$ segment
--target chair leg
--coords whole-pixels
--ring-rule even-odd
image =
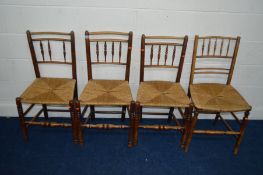
[[[75,118],[75,112],[76,108],[75,104],[76,105],[74,100],[71,100],[69,103],[69,108],[71,117],[72,129],[72,133],[73,141],[74,143],[78,143],[79,142],[78,135],[78,131],[76,126],[77,126]]]
[[[192,109],[193,109],[191,105],[190,107],[185,109],[185,118],[183,119],[184,121],[184,130],[181,141],[181,148],[184,149],[186,142],[185,144],[188,135],[191,124],[192,113]]]
[[[172,106],[169,111],[168,120],[166,121],[171,122],[172,120],[174,109]]]
[[[47,106],[48,105],[44,104],[42,106],[44,114],[45,119],[47,120],[48,118]]]
[[[23,137],[25,141],[28,141],[28,129],[25,122],[25,118],[24,116],[23,109],[21,101],[21,98],[16,98],[16,103],[19,117],[20,125],[20,126],[22,130]]]
[[[95,107],[94,106],[90,106],[90,117],[93,121],[95,118]]]
[[[78,139],[80,145],[83,146],[84,142],[83,129],[81,125],[81,112],[80,103],[77,99],[76,104],[75,117],[76,127]]]
[[[74,143],[78,143],[82,145],[83,145],[83,134],[81,124],[81,120],[80,118],[81,114],[80,110],[81,112],[80,104],[78,100],[76,100],[72,101],[74,100],[70,101],[69,106],[70,104],[70,112],[72,121],[73,141]]]
[[[133,147],[134,143],[133,137],[134,131],[134,117],[135,103],[133,100],[130,105],[129,119],[130,119],[129,135],[128,140],[128,146],[129,148]]]
[[[244,114],[244,116],[242,122],[240,126],[240,133],[236,141],[236,143],[234,149],[234,154],[237,155],[240,147],[240,145],[244,136],[245,130],[248,123],[249,110],[248,112],[247,110]]]
[[[139,116],[139,120],[142,120],[142,115],[143,107],[141,106],[138,114]]]
[[[74,99],[78,99],[78,91],[77,82],[75,85],[74,95]]]
[[[133,144],[134,146],[137,145],[138,141],[138,130],[139,122],[141,115],[142,112],[141,111],[142,107],[140,107],[140,103],[138,102],[137,101],[135,105],[134,120],[134,125],[133,140]]]
[[[196,110],[193,118],[194,119],[192,119],[189,131],[189,133],[186,143],[185,148],[185,152],[188,152],[189,146],[192,138],[193,132],[197,122],[198,115],[199,115],[197,111]]]
[[[216,125],[218,120],[220,116],[220,113],[217,113],[213,123],[214,127]]]
[[[122,111],[121,120],[124,121],[125,120],[126,110],[126,106],[122,106]]]

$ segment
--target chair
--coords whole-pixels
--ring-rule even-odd
[[[141,40],[141,56],[140,79],[140,83],[137,96],[137,102],[135,108],[136,112],[135,113],[136,119],[135,117],[134,142],[135,146],[138,141],[138,128],[154,129],[159,130],[177,130],[184,131],[182,137],[181,146],[184,147],[186,137],[191,115],[190,111],[190,101],[188,97],[180,84],[180,82],[183,66],[188,39],[188,36],[181,37],[167,36],[145,36],[143,33]],[[145,69],[160,70],[168,70],[176,72],[176,78],[175,82],[167,81],[159,81],[155,80],[145,81],[144,79]],[[152,115],[168,115],[168,122],[174,121],[176,125],[147,125],[139,124],[139,120],[138,115],[142,119],[143,114]],[[168,108],[170,112],[166,113],[154,112],[147,112],[142,110],[145,108]],[[176,107],[184,120],[184,124],[183,125],[179,122],[175,116],[174,111]],[[183,109],[187,109],[184,112]]]
[[[248,118],[251,107],[240,94],[231,84],[235,64],[240,41],[240,37],[235,37],[209,36],[203,37],[195,36],[194,46],[189,87],[189,95],[191,98],[194,105],[194,115],[186,144],[185,151],[188,151],[189,146],[193,134],[217,134],[234,135],[236,138],[236,143],[234,149],[234,154],[237,154],[245,131],[245,128],[248,122]],[[195,128],[199,114],[203,113],[208,114],[214,114],[216,115],[214,123],[215,125],[219,118],[225,126],[227,130],[196,130]],[[227,121],[222,117],[221,113],[230,113],[240,126],[239,131],[235,131]],[[244,116],[241,122],[235,112],[244,112]],[[218,83],[210,82],[213,80],[223,80]],[[198,81],[199,83],[193,82]],[[219,76],[221,77],[214,77]]]
[[[91,120],[95,119],[95,113],[104,114],[120,114],[123,122],[125,118],[126,110],[129,106],[132,100],[131,91],[129,85],[129,80],[131,56],[132,44],[132,32],[127,33],[121,32],[108,31],[96,32],[90,32],[86,31],[85,34],[88,77],[88,82],[81,94],[79,100],[71,103],[71,108],[74,114],[73,118],[74,118],[77,124],[79,129],[78,133],[79,137],[79,142],[81,145],[84,143],[83,132],[83,128],[99,128],[103,129],[120,128],[129,128],[128,125],[100,124],[91,124]],[[105,67],[114,66],[125,66],[125,71],[124,80],[102,79],[94,79],[92,70],[96,67],[102,71],[103,71]],[[114,107],[120,107],[123,109],[120,111],[114,111],[96,110],[95,107],[103,107],[101,106]],[[90,110],[88,117],[84,120],[84,116],[89,106]],[[83,111],[81,112],[80,106],[84,106]],[[104,65],[104,68],[100,67]],[[123,53],[126,51],[126,54]]]
[[[54,32],[33,32],[27,31],[27,37],[30,50],[36,78],[26,89],[21,96],[16,98],[16,102],[20,123],[22,129],[22,133],[25,140],[28,140],[28,128],[32,125],[54,127],[72,127],[71,122],[60,122],[48,121],[52,119],[49,118],[48,112],[69,112],[68,109],[57,108],[60,107],[68,107],[69,101],[77,97],[77,82],[76,67],[75,48],[74,33],[72,30],[70,33]],[[42,77],[40,73],[40,64],[43,66],[47,66],[47,64],[57,64],[68,65],[72,70],[72,78],[62,78],[46,77]],[[42,107],[33,118],[29,120],[26,120],[26,115],[30,112],[33,107],[39,105]],[[56,46],[56,47],[61,49],[60,55],[62,55],[62,58],[56,57],[58,51],[52,48]],[[73,139],[76,143],[77,139],[75,133],[73,131]],[[23,104],[29,106],[24,112],[23,108]],[[44,115],[44,120],[38,117],[43,113]],[[67,50],[70,50],[70,54],[67,53]],[[48,108],[49,105],[53,108]]]

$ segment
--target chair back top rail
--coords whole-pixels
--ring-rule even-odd
[[[199,37],[197,34],[195,37],[193,53],[192,58],[192,62],[190,78],[189,84],[193,84],[194,78],[195,78],[195,74],[223,74],[227,75],[227,80],[226,84],[230,84],[233,74],[235,64],[239,46],[240,42],[240,38],[239,36],[235,37],[215,36],[205,36]],[[210,63],[210,65],[207,63],[212,61],[213,60],[221,60],[221,64],[225,66],[223,67],[212,67]],[[201,60],[205,60],[206,61],[206,65],[200,66],[202,67],[196,65],[200,64]],[[225,67],[228,66],[227,68]]]
[[[209,39],[215,38],[220,39],[224,39],[237,40],[237,37],[225,36],[199,36],[199,39],[207,39],[211,38]]]
[[[128,32],[106,31],[102,31],[92,32],[87,31],[85,32],[86,50],[87,64],[88,74],[88,79],[92,79],[92,65],[95,64],[105,64],[124,65],[126,66],[125,75],[125,80],[129,81],[130,67],[131,56],[132,44],[132,38],[133,34],[132,32]]]
[[[68,33],[64,32],[31,32],[29,30],[25,33],[27,33],[27,37],[30,50],[36,77],[41,77],[41,76],[38,63],[39,64],[60,64],[71,65],[72,67],[72,77],[73,79],[77,79],[76,72],[76,65],[75,44],[75,39],[74,32],[72,31]],[[57,43],[62,43],[61,50],[61,54],[63,58],[59,57],[54,57],[55,53],[52,48],[52,44],[56,44]],[[67,47],[68,43],[70,46],[70,54],[67,53]],[[37,55],[37,51],[38,49],[40,53]],[[56,49],[58,48],[57,46]]]
[[[89,39],[90,42],[126,42],[126,43],[130,40],[126,39],[122,39],[108,38],[101,38],[99,39]]]
[[[111,31],[97,31],[95,32],[89,32],[89,35],[129,35],[129,32],[125,32]]]
[[[70,39],[60,38],[34,38],[36,39],[32,39],[32,41],[60,41],[71,42],[71,40]]]
[[[60,32],[48,31],[44,31],[42,32],[30,32],[32,36],[33,35],[71,35],[71,32],[66,33],[68,32]]]
[[[184,61],[187,44],[188,40],[188,36],[181,37],[173,36],[147,36],[143,34],[141,38],[141,57],[140,78],[140,82],[144,81],[144,74],[145,68],[176,68],[177,70],[176,82],[180,82],[181,75]],[[175,65],[176,57],[179,57],[179,61],[178,65]],[[148,54],[147,58],[144,57]]]
[[[154,35],[150,36],[146,36],[145,34],[145,39],[169,39],[167,40],[172,39],[179,39],[184,40],[184,37],[170,36],[152,36]]]

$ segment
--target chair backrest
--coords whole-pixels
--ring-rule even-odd
[[[72,69],[72,78],[77,80],[76,67],[75,42],[74,33],[72,30],[70,33],[58,32],[30,32],[29,30],[25,33],[27,33],[27,37],[30,50],[34,68],[36,77],[38,78],[41,77],[40,71],[39,68],[39,64],[62,64],[71,65]],[[56,46],[60,44],[61,46],[61,53],[60,55],[64,55],[58,57],[60,58],[54,57],[55,53],[59,52],[60,50],[58,49],[52,49],[52,45]],[[68,44],[70,48],[71,53],[69,55],[67,52],[67,48]],[[38,51],[41,53],[37,54],[37,52]]]
[[[176,81],[176,82],[180,82],[181,75],[184,61],[185,57],[186,47],[187,49],[188,36],[181,37],[169,36],[146,36],[143,34],[141,38],[141,57],[140,78],[140,82],[144,82],[144,76],[145,68],[170,68],[177,70]],[[177,63],[176,59],[180,62],[177,65],[176,61]],[[153,54],[155,53],[156,50],[158,54]],[[147,59],[146,57],[147,54]]]
[[[195,37],[193,53],[192,58],[192,62],[190,78],[189,84],[193,84],[194,82],[195,75],[202,75],[206,76],[207,75],[219,74],[227,76],[227,80],[226,84],[230,84],[232,79],[234,69],[239,46],[240,42],[240,37],[235,37],[213,36],[207,36],[199,37],[197,34]],[[220,61],[221,66],[216,66],[211,61]],[[200,60],[205,60],[207,63],[200,66]]]
[[[130,70],[131,58],[132,43],[133,33],[130,31],[129,33],[123,32],[110,31],[106,31],[90,32],[86,31],[85,33],[86,49],[87,66],[88,72],[88,80],[92,79],[93,78],[92,73],[92,65],[95,64],[110,64],[126,66],[125,69],[125,81],[129,81]]]

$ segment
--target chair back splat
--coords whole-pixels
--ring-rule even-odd
[[[181,37],[169,36],[146,36],[143,34],[141,38],[141,56],[140,77],[140,82],[144,82],[144,76],[145,68],[166,68],[173,69],[171,68],[177,69],[177,71],[176,82],[180,82],[181,75],[183,66],[188,39],[188,36]]]
[[[41,77],[40,71],[39,68],[39,64],[62,64],[71,65],[72,67],[72,78],[76,80],[77,79],[76,68],[76,64],[75,43],[75,38],[73,30],[69,33],[59,32],[30,32],[29,30],[25,33],[27,33],[27,37],[30,50],[33,64],[35,72],[35,74],[37,78]],[[52,48],[52,44],[57,45],[61,44],[60,49],[60,53],[57,53],[57,50],[53,50]],[[38,54],[39,58],[37,56],[37,51],[41,52]],[[59,55],[58,54],[61,56],[59,57],[55,57],[55,55]],[[70,53],[66,52],[70,50]]]
[[[196,75],[207,75],[217,74],[226,75],[227,79],[226,84],[230,84],[232,79],[234,69],[240,41],[240,37],[235,37],[237,38],[232,37],[214,36],[209,36],[199,37],[197,34],[195,37],[193,54],[192,59],[192,64],[191,69],[190,80],[189,84],[193,84]],[[215,66],[215,60],[221,66]]]
[[[88,80],[93,79],[92,69],[92,65],[95,64],[108,64],[121,65],[126,66],[125,71],[125,80],[129,82],[130,69],[131,55],[132,45],[132,41],[133,33],[131,32],[128,33],[124,32],[106,31],[94,32],[90,32],[86,31],[85,33],[86,51],[88,74]]]

